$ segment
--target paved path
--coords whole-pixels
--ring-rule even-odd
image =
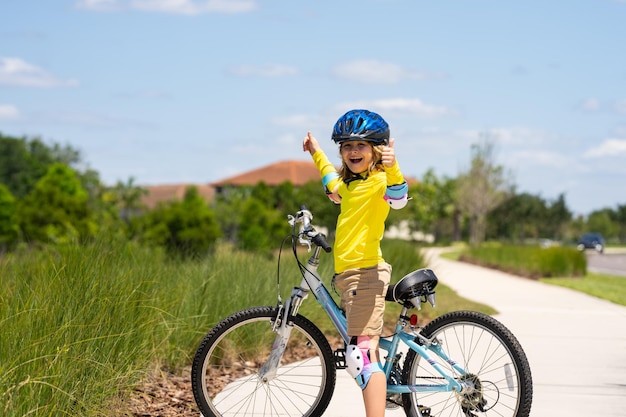
[[[574,291],[459,262],[448,261],[438,256],[441,250],[433,249],[428,252],[429,266],[435,271],[441,282],[455,290],[463,297],[489,305],[500,311],[495,317],[506,325],[516,336],[526,352],[533,374],[534,396],[531,417],[587,417],[591,416],[612,417],[626,417],[626,308]],[[325,416],[340,417],[365,417],[360,390],[344,371],[338,371],[337,389]],[[387,411],[386,415],[392,417],[405,415],[401,410]]]

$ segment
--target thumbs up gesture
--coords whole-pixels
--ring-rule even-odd
[[[389,167],[393,166],[395,164],[396,160],[394,146],[395,139],[394,138],[390,138],[389,143],[389,145],[384,147],[383,149],[382,156],[382,162],[384,166]]]

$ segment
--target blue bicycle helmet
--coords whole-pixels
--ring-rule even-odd
[[[386,121],[378,114],[367,110],[358,109],[349,111],[339,118],[333,128],[332,139],[335,143],[340,144],[346,141],[355,140],[361,140],[370,142],[375,145],[388,145],[389,141],[390,133],[389,127]]]

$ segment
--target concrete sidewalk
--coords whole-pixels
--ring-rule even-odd
[[[533,375],[534,394],[531,417],[587,417],[591,416],[614,417],[626,417],[626,308],[574,291],[459,262],[448,261],[440,257],[441,249],[430,249],[428,253],[429,264],[441,281],[463,297],[492,306],[500,312],[495,317],[508,327],[516,336],[526,352]],[[360,390],[346,372],[339,370],[336,391],[325,415],[335,417],[365,416]],[[402,408],[386,412],[386,416],[404,416]]]

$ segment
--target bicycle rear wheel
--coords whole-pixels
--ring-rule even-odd
[[[321,416],[330,401],[334,390],[336,375],[333,353],[328,342],[321,331],[307,319],[299,315],[293,318],[294,326],[275,377],[265,381],[258,372],[269,357],[276,334],[271,328],[279,309],[271,307],[255,307],[238,312],[223,320],[206,335],[198,349],[192,365],[192,389],[197,404],[204,417],[285,415],[290,416]]]
[[[532,380],[530,367],[523,349],[513,334],[502,324],[490,316],[471,311],[457,311],[442,315],[431,322],[420,332],[427,338],[437,338],[447,356],[468,373],[461,375],[448,363],[433,353],[432,359],[466,388],[463,392],[417,392],[403,395],[403,404],[407,417],[493,416],[508,417],[529,417],[532,400]],[[427,361],[422,359],[415,351],[409,350],[403,368],[403,383],[417,385],[446,385],[446,380],[441,377]]]

